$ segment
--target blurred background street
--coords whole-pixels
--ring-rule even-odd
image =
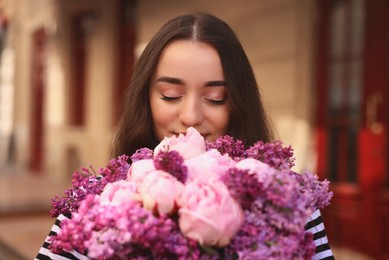
[[[49,214],[50,206],[50,199],[55,195],[62,195],[64,191],[69,185],[64,182],[59,183],[42,175],[40,176],[30,172],[24,172],[21,169],[1,169],[0,180],[0,260],[25,259],[33,259],[49,232],[54,220]]]

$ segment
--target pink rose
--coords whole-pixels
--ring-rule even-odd
[[[125,180],[120,180],[120,181],[109,183],[105,186],[103,191],[100,196],[100,201],[102,205],[109,205],[107,204],[117,205],[130,201],[139,201],[139,196],[136,191],[136,186],[135,184]]]
[[[209,179],[218,179],[226,173],[228,169],[234,166],[236,162],[226,154],[222,156],[216,149],[212,149],[197,156],[188,160],[186,160],[184,164],[188,167],[188,180],[200,179],[201,180],[206,181]]]
[[[206,146],[204,138],[194,127],[188,127],[186,135],[180,134],[177,136],[166,137],[158,144],[154,150],[154,154],[157,155],[160,150],[167,150],[171,151],[174,150],[180,153],[181,156],[186,160],[194,157],[206,151]]]
[[[258,180],[260,181],[263,180],[263,179],[265,175],[271,168],[269,165],[262,162],[258,160],[251,158],[247,158],[236,163],[235,168],[242,170],[249,170],[250,175],[251,174],[255,174],[256,175]]]
[[[184,184],[178,181],[175,177],[168,173],[160,170],[156,170],[147,174],[143,179],[143,181],[140,185],[140,195],[143,203],[143,207],[151,211],[157,211],[159,214],[170,213],[175,209],[178,208],[179,199],[184,189]]]
[[[213,179],[208,182],[194,181],[186,184],[185,189],[182,195],[182,206],[179,210],[179,226],[181,231],[185,236],[195,240],[203,245],[220,246],[220,247],[228,245],[241,226],[244,220],[244,215],[242,209],[238,203],[231,197],[227,187],[219,180]]]
[[[128,171],[127,175],[127,179],[132,182],[138,184],[140,184],[143,180],[146,175],[147,174],[156,170],[155,166],[154,165],[153,159],[143,159],[145,160],[141,160],[134,162],[133,162]]]

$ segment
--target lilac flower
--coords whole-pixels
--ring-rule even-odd
[[[231,168],[222,178],[222,181],[225,183],[229,190],[232,197],[238,201],[242,206],[243,209],[248,209],[251,207],[251,203],[258,197],[259,197],[262,192],[262,187],[261,183],[257,180],[256,176],[248,173],[248,170],[239,170],[235,168]]]
[[[76,171],[74,172],[72,178],[72,186],[75,187],[79,187],[86,186],[89,184],[89,180],[97,175],[94,172],[92,167],[90,167],[90,169],[84,167],[80,169],[82,170]],[[90,171],[91,169],[92,171],[92,172]]]
[[[130,166],[127,161],[129,157],[126,155],[122,155],[118,157],[118,158],[110,160],[107,166],[99,170],[99,173],[103,176],[105,181],[108,182],[113,182],[126,179],[126,175],[128,170]]]
[[[118,206],[113,205],[101,204],[99,200],[99,196],[93,195],[89,195],[81,204],[77,213],[73,213],[71,219],[64,221],[58,234],[52,237],[52,243],[50,247],[54,252],[69,251],[74,249],[92,258],[101,259],[128,259],[129,256],[143,254],[152,256],[156,259],[166,255],[166,259],[176,256],[187,259],[198,256],[199,254],[196,243],[182,236],[178,228],[177,223],[164,214],[156,218],[151,212],[146,210],[138,203],[133,201],[129,201]]]
[[[236,140],[232,137],[228,135],[224,135],[224,136],[217,138],[215,142],[208,142],[206,143],[207,147],[207,150],[213,149],[217,149],[221,154],[228,154],[231,158],[236,159],[243,158],[245,150],[244,143],[240,140]]]
[[[162,170],[169,173],[175,177],[181,182],[184,183],[186,182],[188,171],[187,167],[184,164],[184,160],[182,156],[176,151],[172,150],[173,151],[162,151],[162,150],[155,156],[154,160],[154,164],[157,170]]]
[[[141,148],[137,150],[136,151],[131,157],[131,161],[133,162],[146,159],[152,159],[153,157],[153,151],[151,149],[147,148]]]
[[[86,252],[87,248],[83,242],[90,239],[94,221],[95,215],[98,211],[87,216],[84,218],[85,213],[88,212],[88,208],[94,208],[95,202],[95,198],[93,195],[89,195],[82,201],[78,211],[72,214],[72,219],[65,219],[61,224],[61,229],[57,235],[51,237],[52,244],[51,242],[50,248],[54,253],[58,253],[64,251],[71,251],[74,249],[82,253]]]
[[[61,198],[57,196],[51,199],[52,208],[50,211],[50,213],[52,217],[56,217],[60,215],[61,214],[68,216],[74,211],[78,209],[80,202],[85,199],[86,195],[86,191],[84,189],[76,188],[70,188],[64,191],[65,196]]]
[[[293,177],[295,177],[300,184],[300,189],[301,193],[303,193],[307,196],[311,198],[310,202],[312,203],[311,207],[318,209],[328,206],[333,195],[333,192],[329,191],[329,184],[330,184],[328,180],[319,181],[318,176],[310,172],[307,171],[301,174],[293,173]]]
[[[56,196],[51,200],[52,208],[50,213],[54,218],[61,214],[69,216],[70,213],[77,210],[81,201],[85,199],[88,194],[100,194],[107,183],[125,179],[129,166],[127,162],[128,156],[123,155],[115,159],[111,159],[106,167],[99,170],[101,176],[97,176],[92,167],[90,167],[91,171],[87,168],[83,168],[79,171],[74,171],[72,182],[72,186],[64,192],[66,194],[61,198]]]
[[[284,147],[280,141],[276,141],[272,143],[265,143],[262,141],[257,141],[254,145],[250,147],[246,150],[245,154],[247,158],[253,158],[261,161],[277,169],[283,170],[293,168],[294,164],[293,150],[290,145],[289,147]]]
[[[313,198],[318,199],[322,198],[310,193],[302,191],[301,184],[307,178],[297,178],[293,172],[289,171],[280,171],[273,169],[262,176],[258,190],[260,190],[252,203],[250,208],[246,208],[245,215],[245,222],[227,249],[238,254],[239,258],[250,259],[267,259],[271,258],[284,259],[310,259],[314,253],[315,249],[315,244],[313,243],[312,234],[308,234],[304,228],[305,222],[314,209],[312,202]],[[320,194],[327,199],[325,188]],[[313,187],[321,187],[316,183],[312,184]],[[235,192],[235,188],[230,187],[230,191]]]

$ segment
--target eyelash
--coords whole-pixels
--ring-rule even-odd
[[[182,96],[175,97],[171,97],[163,95],[162,95],[161,99],[165,101],[172,102],[172,101],[176,101],[182,98],[180,97]],[[204,99],[207,101],[211,103],[212,104],[217,105],[221,105],[225,103],[226,99],[225,98],[221,100],[220,100]]]
[[[171,97],[163,95],[162,95],[161,99],[167,101],[175,101],[181,98],[180,96],[178,97]]]
[[[225,98],[221,100],[216,100],[206,99],[206,100],[215,105],[220,105],[224,104],[226,99]]]

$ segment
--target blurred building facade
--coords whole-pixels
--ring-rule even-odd
[[[46,174],[58,179],[68,180],[74,170],[90,164],[97,168],[105,165],[110,157],[110,144],[115,125],[120,114],[121,98],[131,74],[133,64],[144,46],[163,23],[181,13],[203,11],[214,14],[228,22],[241,40],[255,71],[266,107],[274,123],[280,139],[294,147],[297,160],[296,170],[309,169],[330,180],[335,194],[332,204],[324,213],[329,237],[332,243],[352,247],[378,259],[389,257],[389,162],[387,130],[389,122],[389,3],[385,0],[249,0],[245,1],[221,0],[215,1],[141,0],[0,0],[0,43],[1,47],[0,80],[0,167],[13,166],[30,169],[38,174]]]
[[[7,24],[6,38],[3,49],[2,61],[14,64],[12,75],[8,74],[9,82],[6,87],[12,89],[13,105],[3,110],[9,118],[6,128],[2,123],[3,140],[1,164],[11,163],[28,168],[35,172],[44,172],[59,178],[68,177],[69,173],[83,165],[103,166],[109,157],[110,138],[119,113],[120,99],[126,86],[125,81],[130,75],[133,62],[134,36],[134,2],[117,0],[113,1],[30,1],[18,0],[2,2]]]

